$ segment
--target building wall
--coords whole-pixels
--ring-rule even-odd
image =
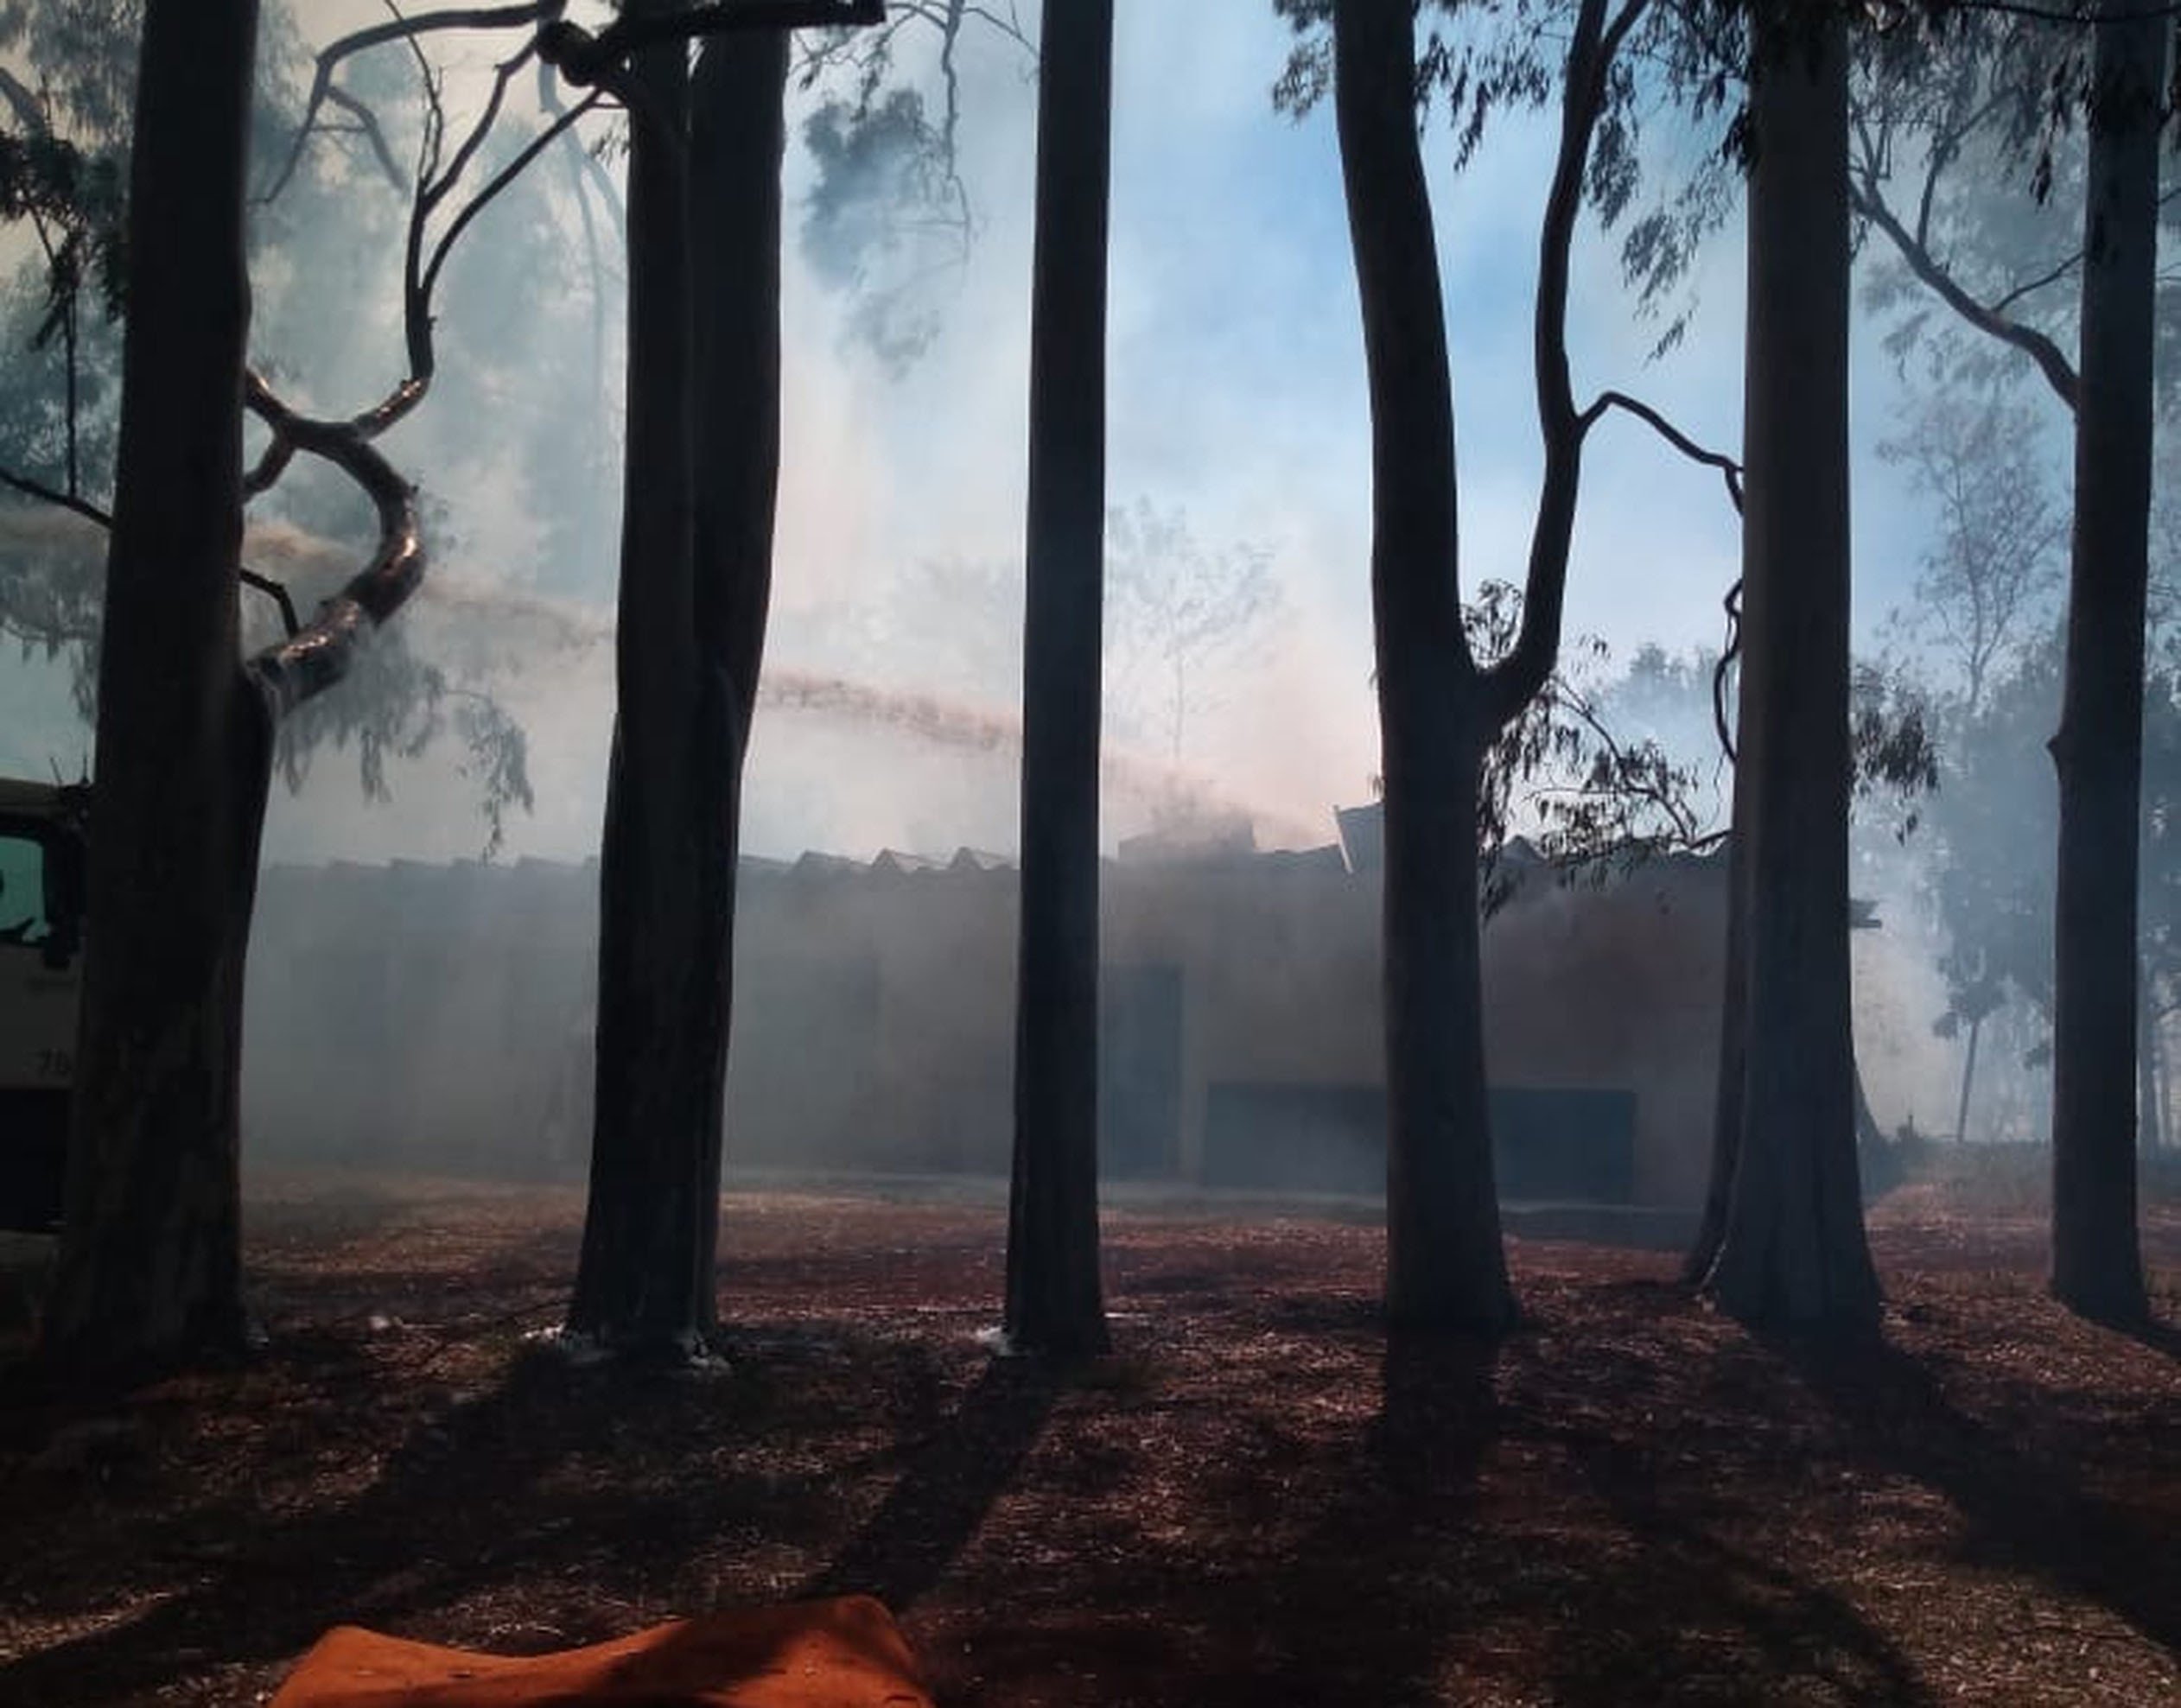
[[[596,869],[525,860],[507,868],[474,865],[271,868],[264,876],[251,969],[245,1115],[256,1153],[574,1173],[588,1146],[590,1008],[596,923]],[[728,1109],[730,1163],[764,1166],[1003,1173],[1011,1142],[1015,873],[966,855],[936,869],[884,857],[875,867],[810,857],[789,867],[749,861],[741,878]],[[1109,1003],[1135,992],[1147,1000],[1128,1016],[1109,1008],[1109,1037],[1177,1025],[1178,1096],[1106,1100],[1129,1118],[1172,1108],[1172,1134],[1129,1135],[1183,1179],[1203,1178],[1208,1112],[1217,1087],[1312,1088],[1370,1096],[1383,1086],[1377,886],[1326,851],[1105,867],[1102,933]],[[1599,887],[1525,882],[1485,935],[1488,1065],[1495,1086],[1633,1092],[1636,1201],[1686,1205],[1702,1193],[1716,1039],[1724,888],[1715,863],[1669,860]],[[1162,1063],[1162,1040],[1148,1034],[1141,1060]]]

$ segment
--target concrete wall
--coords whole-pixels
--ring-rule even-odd
[[[256,1154],[335,1157],[360,1164],[575,1172],[588,1146],[590,1006],[596,921],[595,867],[516,864],[273,868],[264,874],[250,982],[245,1118]],[[1010,1146],[1016,874],[1006,865],[966,854],[943,867],[882,856],[874,867],[811,856],[793,866],[746,861],[736,931],[737,986],[728,1089],[729,1163],[760,1166],[1004,1172]],[[1172,1108],[1173,1133],[1146,1140],[1181,1179],[1200,1178],[1214,1087],[1382,1088],[1377,886],[1329,850],[1106,867],[1102,935],[1109,998],[1147,993],[1135,1019],[1146,1061],[1162,1061],[1168,996],[1178,991],[1178,1100],[1109,1098],[1120,1120]],[[1717,864],[1680,860],[1592,888],[1534,876],[1491,922],[1485,935],[1488,1062],[1495,1086],[1634,1093],[1636,1201],[1686,1205],[1702,1192],[1715,1043],[1724,889]]]

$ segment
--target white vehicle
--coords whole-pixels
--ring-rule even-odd
[[[89,807],[88,788],[0,778],[0,1229],[40,1232],[57,1224],[60,1213],[67,1132],[83,960],[85,838]]]

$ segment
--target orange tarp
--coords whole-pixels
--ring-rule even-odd
[[[336,1627],[314,1645],[273,1700],[272,1708],[933,1708],[932,1699],[918,1681],[909,1647],[885,1607],[869,1597],[852,1597],[721,1612],[671,1623],[599,1645],[531,1657],[490,1656],[389,1637],[353,1627]]]

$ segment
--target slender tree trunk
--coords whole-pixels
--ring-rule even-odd
[[[1740,1146],[1743,1102],[1746,1082],[1746,1012],[1751,876],[1749,854],[1753,791],[1741,786],[1744,771],[1738,746],[1727,861],[1728,899],[1722,980],[1720,1047],[1718,1063],[1710,1171],[1697,1235],[1682,1267],[1684,1284],[1700,1286],[1711,1273],[1725,1236],[1729,1201]]]
[[[1836,16],[1759,22],[1750,97],[1756,151],[1748,194],[1749,327],[1745,401],[1745,638],[1736,794],[1749,791],[1745,1038],[1740,1133],[1722,1240],[1706,1285],[1725,1310],[1745,1320],[1841,1327],[1874,1320],[1879,1296],[1862,1224],[1855,1147],[1855,1068],[1852,1038],[1847,838],[1849,799],[1847,370],[1847,60],[1844,23]]]
[[[1005,1300],[1005,1334],[1015,1349],[1065,1356],[1098,1353],[1109,1344],[1100,1281],[1097,1206],[1098,784],[1104,504],[1106,291],[1112,0],[1046,0],[1041,41],[1033,293],[1014,1139]]]
[[[2157,1022],[2152,989],[2147,973],[2139,961],[2138,1030],[2138,1103],[2141,1145],[2146,1152],[2156,1152],[2163,1144],[2157,1055]]]
[[[238,1102],[244,961],[270,762],[269,714],[243,677],[238,648],[236,568],[241,537],[241,396],[250,303],[244,249],[244,193],[258,12],[256,0],[149,0],[145,8],[130,204],[130,309],[124,340],[122,417],[99,687],[99,758],[88,876],[90,916],[64,1237],[45,1330],[47,1352],[61,1362],[122,1370],[241,1343]]]
[[[618,700],[601,851],[599,1000],[594,1133],[586,1225],[569,1324],[571,1331],[623,1348],[696,1351],[715,1327],[716,1163],[706,1155],[717,1139],[715,1021],[719,936],[708,911],[716,892],[710,866],[723,855],[696,772],[707,759],[696,645],[693,529],[692,339],[689,263],[687,48],[677,41],[640,52],[629,73],[642,96],[630,126],[626,457],[616,654]]]
[[[1388,1320],[1400,1328],[1500,1330],[1513,1318],[1492,1170],[1482,1042],[1476,791],[1490,733],[1482,685],[1460,628],[1453,416],[1441,296],[1428,197],[1415,136],[1414,21],[1405,0],[1338,0],[1334,15],[1336,117],[1361,306],[1370,397],[1374,483],[1371,580],[1384,782],[1383,967],[1388,1100]]]
[[[2074,531],[2062,719],[2051,746],[2059,779],[2054,979],[2052,1292],[2074,1311],[2101,1320],[2136,1321],[2147,1309],[2136,1225],[2134,1070],[2140,818],[2159,184],[2158,111],[2166,26],[2146,5],[2111,5],[2095,36],[2089,130]]]
[[[2165,1042],[2165,1017],[2161,1014],[2153,1019],[2151,1042],[2155,1070],[2154,1077],[2161,1149],[2171,1144],[2169,1136],[2173,1131],[2169,1059]]]
[[[1968,1137],[1968,1121],[1983,1015],[1980,1014],[1971,1020],[1962,1076],[1955,1133],[1956,1143],[1966,1143]]]

